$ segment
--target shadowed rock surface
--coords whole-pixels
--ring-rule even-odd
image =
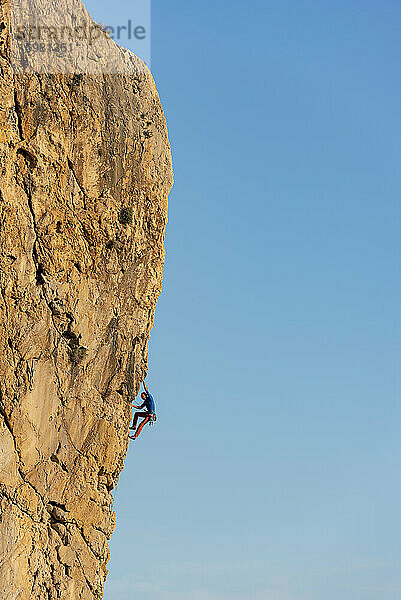
[[[171,157],[165,121],[153,79],[143,64],[131,74],[14,74],[10,64],[9,3],[0,3],[0,237],[0,600],[72,600],[101,598],[107,573],[108,541],[116,525],[111,493],[122,469],[128,446],[128,429],[131,417],[130,403],[147,371],[147,346],[162,282],[167,199],[172,183]],[[115,59],[138,66],[139,60],[107,39]],[[67,0],[62,4],[71,14],[80,2]]]

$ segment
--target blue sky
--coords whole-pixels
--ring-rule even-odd
[[[151,341],[149,383],[158,403],[159,420],[155,428],[145,430],[135,447],[131,447],[116,493],[117,529],[112,539],[106,600],[397,600],[401,596],[400,445],[399,272],[401,123],[400,44],[401,7],[398,2],[360,1],[204,1],[152,1],[152,68],[166,114],[174,158],[175,184],[170,199],[165,278]],[[130,1],[88,1],[86,6],[101,21],[136,19]]]

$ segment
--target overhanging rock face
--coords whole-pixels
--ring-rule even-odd
[[[152,76],[140,61],[105,37],[115,67],[120,59],[122,68],[109,73],[60,72],[52,73],[14,73],[11,62],[10,5],[2,0],[0,7],[0,236],[0,510],[0,600],[71,600],[101,598],[107,571],[108,541],[116,525],[111,493],[121,472],[127,450],[132,396],[136,394],[147,370],[147,345],[162,281],[167,200],[172,183],[171,157],[164,117]],[[78,0],[51,0],[70,15],[85,10]]]

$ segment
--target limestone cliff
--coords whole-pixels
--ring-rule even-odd
[[[108,541],[116,525],[111,493],[116,484],[126,456],[132,399],[147,371],[147,345],[161,288],[168,193],[172,184],[171,158],[165,121],[152,77],[133,55],[117,47],[108,37],[105,42],[114,61],[133,65],[133,71],[91,74],[71,72],[47,74],[13,72],[10,62],[9,0],[1,0],[0,9],[0,318],[0,600],[72,600],[101,598],[107,571]],[[53,4],[61,3],[70,16],[84,8],[78,0],[52,0]]]

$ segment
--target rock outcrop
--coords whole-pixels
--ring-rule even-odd
[[[108,73],[76,73],[73,69],[55,73],[13,72],[11,61],[10,11],[9,0],[0,0],[0,236],[0,600],[72,600],[101,598],[107,573],[108,541],[116,525],[111,496],[126,457],[132,400],[147,372],[147,346],[162,282],[167,199],[172,183],[171,157],[165,121],[154,82],[148,70],[130,52],[118,48],[110,38],[103,40],[118,67],[119,59],[124,68]],[[69,16],[85,10],[79,0],[52,0],[52,5],[60,4]]]

